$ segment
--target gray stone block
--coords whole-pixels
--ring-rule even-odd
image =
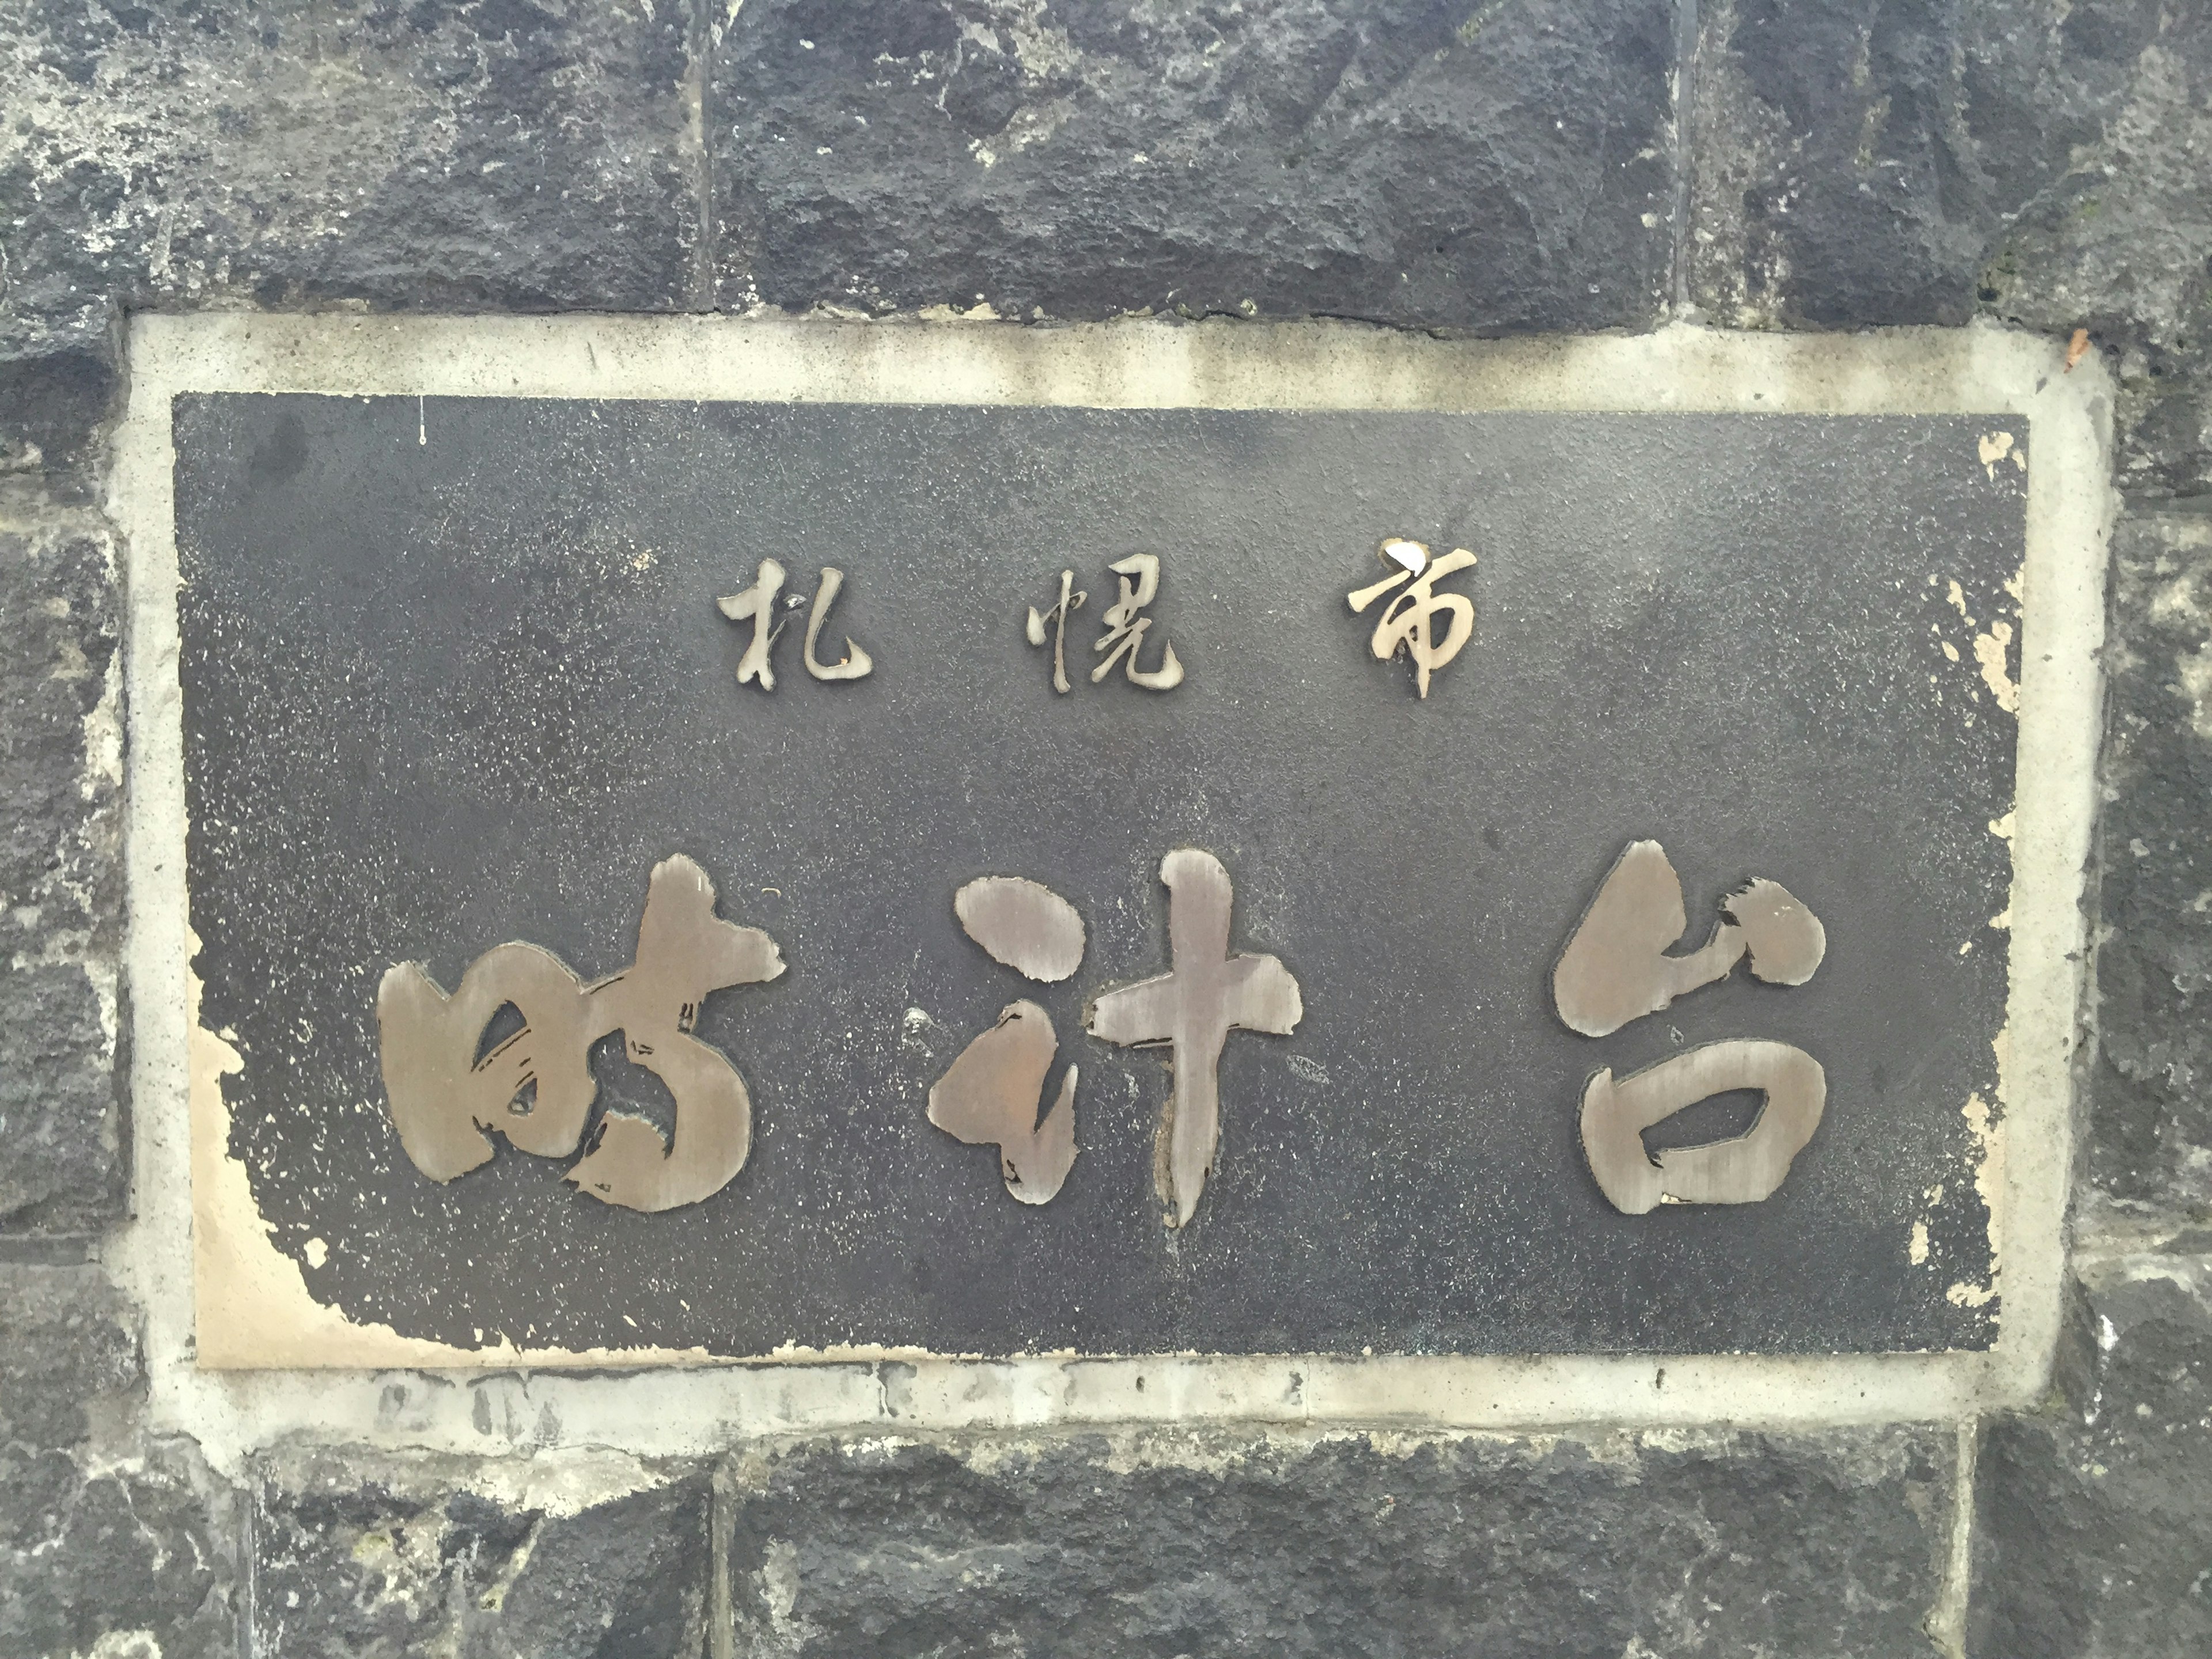
[[[43,473],[58,490],[81,502],[94,495],[88,464],[95,459],[102,424],[118,410],[122,374],[119,316],[111,306],[88,306],[76,320],[57,324],[15,316],[0,316],[0,473]]]
[[[82,966],[66,964],[18,968],[0,965],[0,1133],[6,1134],[9,1157],[0,1166],[0,1230],[16,1234],[80,1235],[96,1231],[125,1207],[127,1170],[121,1145],[123,1125],[112,1048],[104,1037],[99,999]]]
[[[2203,160],[2212,137],[2212,11],[2144,0],[2103,0],[2062,8],[1962,5],[1953,0],[1723,0],[1703,7],[1691,105],[1692,200],[1689,296],[1714,321],[1728,325],[1850,326],[1963,323],[1978,312],[2065,335],[2078,326],[2123,356],[2123,481],[2133,490],[2183,495],[2212,487],[2212,399],[2207,393],[2206,302],[2212,295],[2212,173]]]
[[[0,137],[0,237],[8,252],[0,291],[16,328],[0,331],[0,384],[64,381],[63,396],[1,400],[0,445],[38,444],[52,463],[84,447],[75,410],[100,369],[82,356],[115,306],[324,306],[354,301],[399,309],[661,311],[685,305],[696,255],[699,147],[686,94],[692,9],[681,6],[556,6],[523,0],[389,5],[373,0],[327,0],[283,7],[231,0],[203,6],[109,7],[89,0],[0,0],[0,60],[9,64],[8,130]]]
[[[230,1504],[186,1446],[144,1446],[129,1433],[143,1380],[137,1340],[125,1307],[97,1267],[16,1267],[0,1269],[0,1653],[34,1659],[93,1653],[191,1659],[236,1652]]]
[[[1051,6],[899,0],[859,8],[826,0],[751,0],[720,34],[709,105],[720,232],[720,303],[885,310],[988,302],[1002,315],[1091,319],[1130,310],[1343,315],[1419,327],[1481,331],[1650,325],[1662,305],[1671,250],[1671,9],[1661,0],[1581,0],[1571,6],[1326,0],[1184,9],[1093,0]]]
[[[1973,1583],[1969,1607],[1967,1654],[1979,1659],[2198,1659],[2212,1644],[2212,1235],[2201,1231],[2173,1239],[2166,1249],[2090,1263],[2080,1290],[2059,1396],[2045,1414],[2001,1419],[1985,1429],[1978,1460]]]
[[[2106,936],[2097,958],[2099,1054],[2092,1076],[2087,1171],[2102,1194],[2130,1207],[2187,1217],[2212,1213],[2212,851],[2203,828],[2212,818],[2212,518],[2177,516],[2123,522],[2114,537],[2104,817],[2100,839],[2100,904]]]
[[[2146,0],[2075,8],[2051,33],[2094,94],[2081,101],[2094,118],[2058,133],[2074,146],[2064,169],[2021,204],[1983,274],[1985,306],[1999,316],[2059,333],[2082,327],[2119,356],[2119,485],[2135,499],[2201,495],[2212,487],[2212,8],[2160,6]]]
[[[2149,0],[2081,7],[2055,27],[2040,8],[1965,6],[1942,0],[1883,5],[1879,0],[1729,0],[1702,9],[1693,117],[1698,133],[1693,297],[1723,320],[1780,320],[1830,325],[1964,322],[1976,312],[1980,270],[2014,215],[2065,176],[2073,148],[2093,142],[2126,102],[2142,53],[2158,33],[2158,6]]]
[[[0,1231],[51,1233],[94,1232],[121,1212],[125,1177],[123,1121],[116,1090],[115,958],[122,908],[118,847],[121,714],[110,678],[119,635],[112,537],[95,518],[18,496],[0,501],[0,795],[10,810],[0,830],[0,1128],[11,1153],[0,1170]]]
[[[1921,1623],[1936,1598],[1951,1509],[1952,1437],[1945,1431],[1898,1429],[1790,1438],[1728,1434],[1402,1442],[1383,1437],[1261,1441],[1164,1431],[1117,1447],[1100,1439],[928,1445],[814,1443],[749,1457],[733,1469],[729,1568],[737,1655],[952,1656],[995,1654],[1356,1656],[1619,1656],[1675,1653],[1904,1656],[1934,1652]]]
[[[89,1439],[95,1404],[129,1399],[143,1382],[137,1340],[122,1303],[97,1267],[5,1267],[0,1273],[0,1444],[40,1451],[73,1449]]]
[[[561,1516],[487,1500],[465,1490],[466,1471],[447,1462],[398,1463],[328,1455],[263,1480],[256,1497],[252,1653],[266,1659],[702,1659],[709,1588],[708,1480],[692,1474]]]

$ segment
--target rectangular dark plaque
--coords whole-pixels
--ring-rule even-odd
[[[276,1244],[346,1318],[465,1348],[653,1347],[732,1355],[856,1346],[959,1353],[1806,1352],[1986,1348],[1997,1316],[1982,1139],[2005,1018],[2027,422],[1960,416],[1296,412],[199,394],[174,405],[189,899],[205,1028],[234,1044],[228,1139]],[[495,1135],[479,1167],[437,1181],[401,1145],[380,1059],[379,986],[410,962],[446,993],[493,946],[526,940],[592,982],[633,963],[651,872],[680,854],[705,872],[725,921],[767,933],[785,971],[706,994],[688,1039],[726,1056],[750,1097],[750,1154],[711,1194],[655,1213],[611,1204]],[[1826,1078],[1819,1125],[1767,1198],[1623,1212],[1594,1180],[1579,1122],[1585,1086],[1731,1039],[1793,1047]],[[1167,1050],[1114,1046],[1084,1031],[1097,998],[1169,969],[1167,855],[1209,854],[1234,885],[1228,950],[1277,957],[1303,1008],[1290,1036],[1232,1030],[1219,1052],[1218,1158],[1184,1226],[1166,1225],[1159,1180]],[[1656,840],[1680,873],[1692,951],[1746,882],[1777,882],[1820,921],[1826,954],[1803,984],[1761,983],[1746,965],[1601,1038],[1570,1030],[1554,1005],[1553,969],[1618,857]],[[1042,1108],[1074,1061],[1075,1162],[1048,1202],[1016,1202],[995,1152],[932,1125],[927,1097],[961,1053],[1025,999],[1058,1039]],[[1048,984],[996,962],[955,920],[955,890],[984,876],[1028,878],[1072,903],[1085,930],[1079,966]],[[1473,634],[1417,694],[1415,663],[1374,653],[1390,538],[1477,557],[1431,588],[1472,602]],[[1095,650],[1133,554],[1158,559],[1139,672],[1174,649],[1182,683],[1154,690]],[[599,1085],[580,1152],[611,1107],[672,1128],[681,1109],[621,1037],[588,1030]],[[778,561],[772,691],[738,679],[754,625],[724,611]],[[1760,1097],[1723,1094],[1649,1132],[1655,1151],[1743,1133]],[[811,650],[824,666],[865,653],[865,678],[817,678],[805,637],[825,568],[843,573]],[[1066,694],[1054,690],[1053,607],[1065,568],[1088,600],[1066,615]]]

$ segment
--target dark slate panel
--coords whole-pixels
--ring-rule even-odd
[[[1480,1653],[1486,1659],[1608,1659],[1640,1653],[1785,1654],[1818,1659],[1933,1653],[1919,1626],[1938,1595],[1953,1457],[1947,1431],[1840,1430],[1818,1438],[1728,1435],[1534,1442],[1486,1438],[1383,1447],[1358,1437],[1314,1443],[1191,1436],[1111,1447],[1102,1439],[942,1446],[804,1444],[750,1460],[733,1485],[729,1546],[735,1651],[879,1659],[911,1654],[1084,1653],[1105,1658],[1198,1653],[1291,1658]]]
[[[889,309],[988,302],[1003,315],[1093,318],[1127,311],[1352,316],[1407,325],[1475,331],[1649,326],[1661,315],[1672,253],[1672,9],[1662,0],[1468,7],[1431,0],[1161,8],[1097,0],[1030,9],[902,0],[857,8],[831,0],[751,0],[719,36],[708,113],[714,160],[721,304]]]
[[[1986,1343],[1990,1313],[1945,1297],[1989,1271],[1964,1103],[1990,1091],[2005,994],[2005,848],[1985,827],[2010,801],[2013,726],[1984,691],[1960,612],[2001,619],[2023,533],[2021,474],[1978,460],[1981,422],[1962,418],[1461,416],[237,398],[180,399],[179,472],[192,901],[209,1026],[238,1034],[233,1139],[266,1214],[319,1297],[410,1334],[571,1346],[641,1340],[743,1351],[861,1340],[963,1350],[1875,1350]],[[442,1188],[407,1162],[384,1112],[373,1006],[387,965],[420,957],[447,987],[480,951],[527,938],[592,976],[629,961],[649,866],[678,849],[702,860],[735,918],[769,930],[792,966],[783,980],[710,997],[699,1031],[732,1056],[753,1092],[757,1140],[744,1171],[698,1207],[656,1218],[608,1209],[514,1153]],[[1076,1035],[1086,999],[1164,964],[1161,855],[1186,842],[1218,853],[1237,879],[1239,943],[1279,954],[1303,981],[1308,1020],[1292,1039],[1231,1038],[1220,1168],[1190,1229],[1164,1233],[1149,1192],[1162,1064]],[[1797,1042],[1829,1069],[1830,1115],[1782,1191],[1762,1206],[1618,1215],[1585,1173],[1574,1127],[1582,1080],[1734,1035]],[[1548,1010],[1548,968],[1615,853],[1633,835],[1662,838],[1685,872],[1693,915],[1753,874],[1784,881],[1826,919],[1830,961],[1799,991],[1730,981],[1600,1042],[1570,1035]],[[923,1118],[927,1087],[1007,1002],[1042,1002],[1083,1071],[1075,1173],[1045,1209],[1012,1204],[987,1151],[957,1146]],[[1164,697],[1114,681],[1056,699],[1021,620],[1071,564],[1095,596],[1072,642],[1094,638],[1109,560],[1152,547],[1165,560],[1158,616],[1191,678]],[[1476,547],[1477,638],[1419,702],[1403,664],[1376,664],[1344,594],[1373,577],[1382,534]],[[835,622],[876,655],[876,676],[850,686],[810,682],[788,634],[773,696],[734,682],[744,638],[713,606],[772,552],[807,592],[823,563],[850,574]],[[951,892],[978,873],[1029,874],[1073,899],[1091,929],[1089,956],[1065,987],[1030,987],[956,931]],[[1909,1233],[1940,1182],[1930,1263],[1908,1263]]]

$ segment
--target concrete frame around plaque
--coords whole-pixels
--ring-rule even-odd
[[[1715,1423],[1971,1419],[2039,1398],[2058,1324],[2072,1048],[2081,968],[2081,878],[2093,817],[2112,387],[2094,357],[2067,371],[2055,343],[1987,327],[1839,336],[1737,336],[1676,326],[1644,336],[1541,341],[1438,341],[1337,325],[1122,324],[1036,331],[1011,326],[609,318],[475,319],[141,314],[131,319],[128,412],[118,433],[112,505],[129,552],[127,823],[137,1215],[111,1258],[144,1308],[153,1430],[194,1433],[219,1463],[282,1442],[315,1443],[388,1421],[410,1448],[474,1455],[508,1445],[499,1423],[538,1424],[533,1450],[666,1455],[838,1425],[889,1431],[1176,1418],[1484,1428],[1571,1421]],[[1769,1357],[1752,1354],[945,1356],[849,1345],[757,1355],[659,1348],[619,1336],[591,1349],[428,1341],[346,1316],[313,1297],[296,1258],[277,1249],[233,1144],[224,1079],[243,1062],[230,1036],[201,1024],[186,902],[172,400],[185,393],[297,391],[375,396],[880,401],[884,403],[1367,410],[1699,410],[1759,414],[1966,414],[2002,434],[2032,422],[2021,662],[2017,800],[1991,817],[2011,855],[2009,1023],[1999,1045],[1996,1097],[1970,1102],[2004,1301],[1996,1346],[1988,1352]],[[394,1381],[396,1366],[465,1372],[468,1387]],[[1481,665],[1479,637],[1437,681],[1460,686]],[[1533,1079],[1530,1102],[1556,1100],[1565,1079]]]

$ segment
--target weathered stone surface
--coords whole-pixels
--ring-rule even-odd
[[[234,1583],[228,1499],[183,1445],[143,1449],[130,1433],[136,1395],[143,1382],[137,1340],[118,1299],[97,1267],[16,1267],[0,1271],[0,1651],[14,1656],[153,1654],[179,1659],[236,1652]]]
[[[2206,389],[2208,258],[2212,249],[2212,11],[2147,0],[1970,7],[1948,0],[1899,5],[1873,0],[1726,0],[1703,8],[1689,125],[1693,136],[1690,296],[1714,321],[1741,325],[1961,324],[1978,312],[2065,334],[2080,326],[2123,355],[2124,481],[2131,489],[2185,494],[2209,487],[2212,412]]]
[[[1972,1659],[2181,1659],[2212,1651],[2212,1235],[2201,1231],[2168,1239],[2165,1248],[2087,1262],[2056,1401],[2045,1414],[2001,1419],[1985,1430],[1978,1461],[1974,1574],[1966,1647]]]
[[[2198,1216],[2212,1213],[2212,848],[2204,830],[2212,818],[2212,515],[2124,521],[2114,537],[2100,902],[2106,933],[2098,956],[2099,1058],[2094,1072],[2088,1173],[2102,1194],[2126,1206]]]
[[[1827,324],[1963,323],[1976,312],[1980,270],[2008,224],[2023,207],[2066,177],[2074,148],[2095,143],[2125,107],[2143,55],[2160,31],[2155,0],[2075,7],[2063,22],[2043,6],[1969,7],[1939,0],[1899,6],[1868,0],[1731,0],[1702,9],[1697,80],[1693,297],[1722,320]]]
[[[859,8],[828,0],[752,0],[720,33],[709,105],[720,230],[720,304],[842,305],[867,312],[986,302],[1005,315],[1085,318],[1140,310],[1343,315],[1418,326],[1484,331],[1650,325],[1662,306],[1671,250],[1670,8],[1661,0],[1583,0],[1572,6],[1304,0],[1170,9],[1103,0],[1046,6],[1026,0],[900,0]]]
[[[75,322],[57,325],[0,313],[0,473],[42,473],[79,501],[91,498],[94,484],[84,468],[101,425],[115,411],[122,375],[119,315],[109,306],[94,306]],[[0,234],[0,252],[7,246],[5,234]]]
[[[1621,1656],[1680,1653],[1904,1656],[1933,1650],[1920,1626],[1935,1599],[1949,1519],[1950,1437],[1936,1431],[1850,1431],[1799,1439],[1726,1435],[1404,1443],[1356,1437],[1294,1442],[1163,1433],[1115,1448],[1097,1439],[957,1446],[816,1443],[747,1458],[733,1468],[729,1565],[736,1652],[747,1656],[1032,1653],[1267,1655]]]
[[[434,0],[404,7],[375,0],[331,0],[283,7],[234,0],[189,6],[112,7],[88,0],[0,0],[0,78],[9,91],[0,137],[0,310],[18,325],[0,332],[0,386],[52,384],[31,400],[0,397],[0,444],[21,456],[35,444],[51,467],[82,452],[83,343],[119,307],[367,303],[404,309],[667,309],[685,304],[696,253],[698,147],[687,89],[690,8],[589,6],[557,0]]]
[[[0,1443],[40,1451],[76,1449],[92,1437],[94,1410],[127,1395],[142,1380],[138,1346],[120,1301],[95,1267],[48,1267],[13,1266],[0,1273],[0,1318],[7,1332],[0,1351]]]
[[[0,1166],[0,1231],[59,1233],[94,1231],[120,1211],[125,1172],[123,1127],[113,1072],[118,1027],[116,956],[122,915],[119,862],[120,716],[117,694],[118,628],[112,536],[96,517],[29,500],[21,491],[0,496],[0,794],[10,809],[0,829],[0,1131],[10,1154]]]
[[[256,1496],[252,1652],[260,1659],[701,1659],[709,1589],[708,1487],[703,1475],[687,1475],[563,1516],[490,1501],[465,1489],[466,1472],[445,1464],[410,1465],[329,1457],[264,1481]]]
[[[2118,483],[2133,498],[2201,495],[2212,488],[2212,9],[2129,1],[2073,9],[2054,32],[2094,96],[2094,128],[2063,134],[2075,149],[2064,170],[2027,201],[1997,246],[1983,277],[1985,307],[2001,317],[2060,333],[2080,326],[2118,354],[2121,453]]]
[[[8,1135],[9,1157],[0,1167],[0,1224],[9,1232],[64,1235],[93,1231],[122,1209],[126,1174],[121,1145],[123,1128],[112,1045],[104,1035],[102,1002],[82,965],[0,966],[0,1130]]]

